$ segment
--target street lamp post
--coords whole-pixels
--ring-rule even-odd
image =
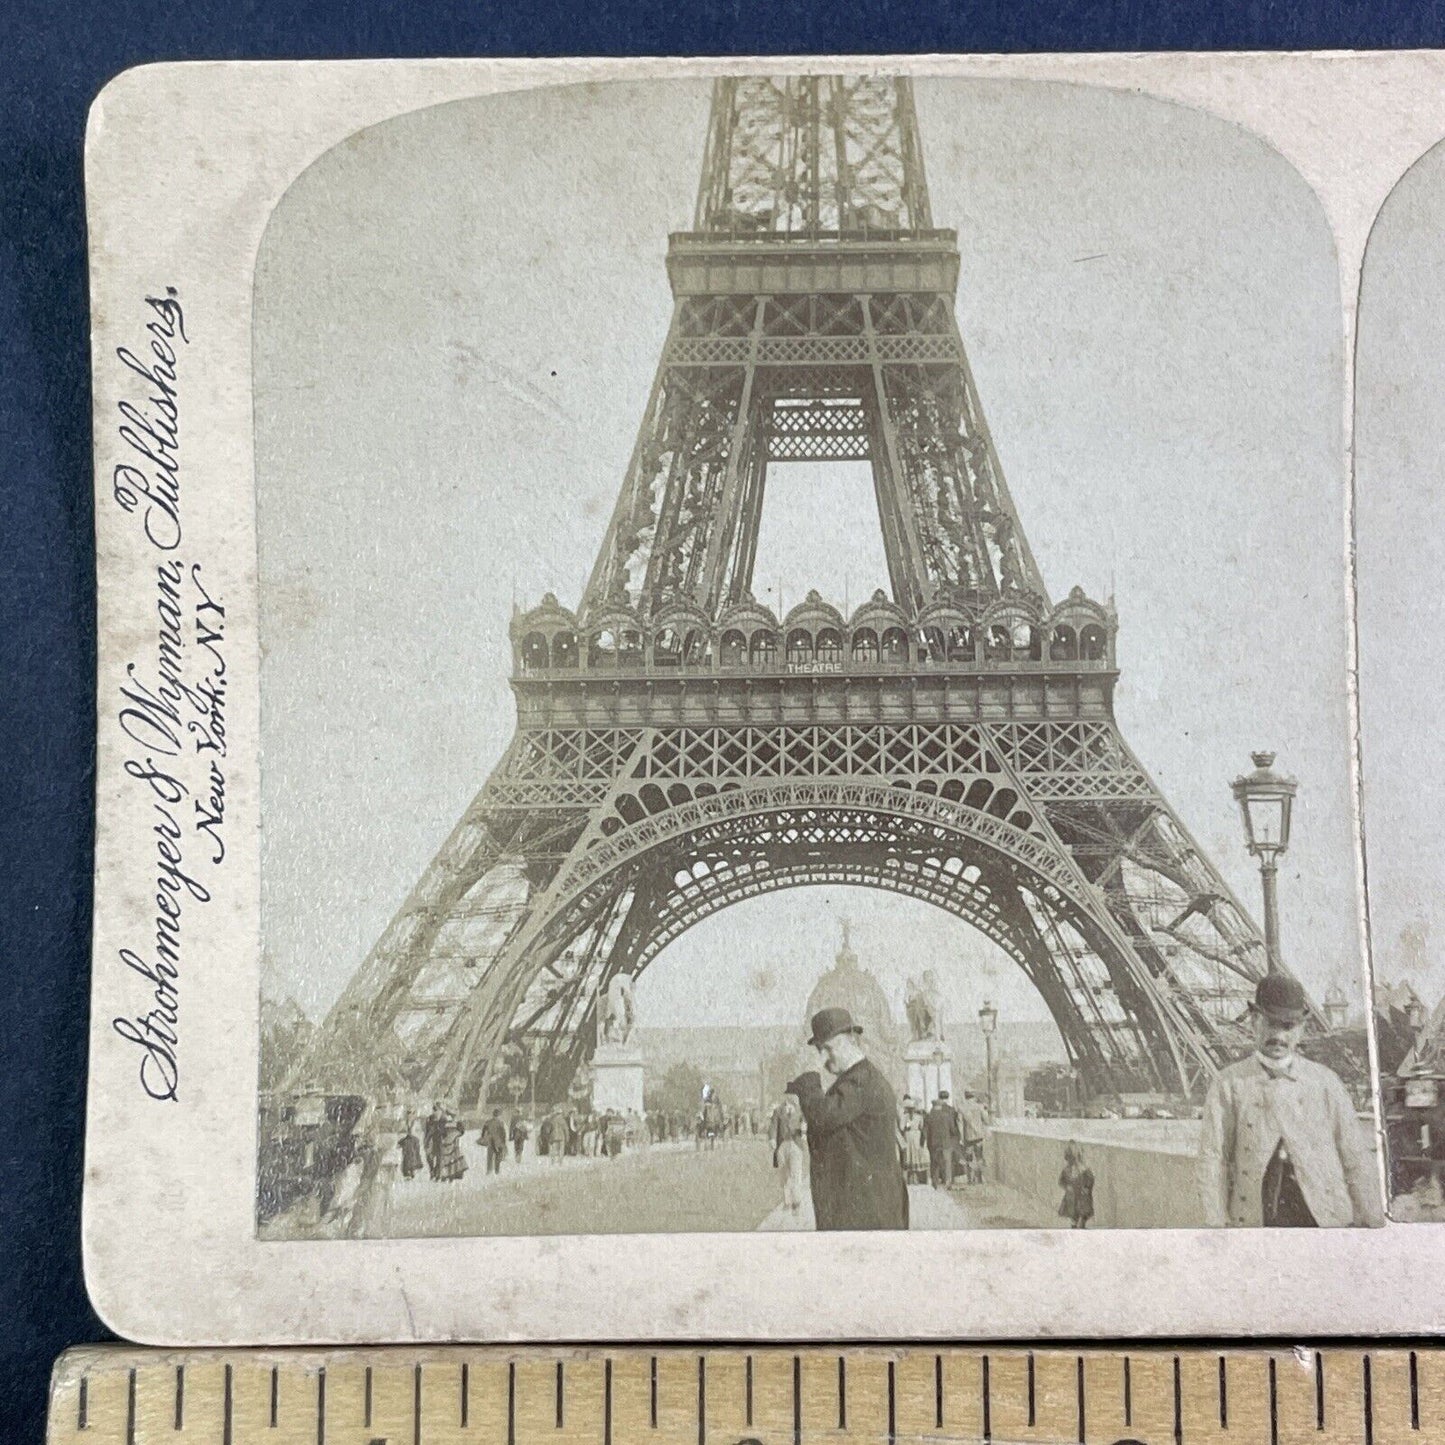
[[[530,1039],[527,1045],[527,1052],[529,1076],[529,1122],[534,1133],[536,1128],[536,1081],[538,1062],[538,1040]]]
[[[987,1104],[990,1122],[992,1122],[995,1110],[995,1096],[993,1054],[993,1037],[997,1022],[998,1012],[992,1003],[986,1000],[978,1012],[979,1025],[985,1037],[986,1053],[986,1088]]]
[[[1411,1030],[1414,1042],[1418,1043],[1419,1036],[1424,1029],[1427,1017],[1425,1007],[1418,997],[1412,995],[1406,1007],[1406,1015],[1408,1024]]]
[[[1326,993],[1323,1006],[1327,1022],[1331,1031],[1338,1031],[1344,1028],[1348,1022],[1349,1006],[1347,996],[1338,984],[1333,984]]]
[[[1249,852],[1259,859],[1263,893],[1267,966],[1270,973],[1280,972],[1279,932],[1277,895],[1277,866],[1289,843],[1293,800],[1297,790],[1296,780],[1274,773],[1274,752],[1261,751],[1250,754],[1256,770],[1233,781],[1232,792],[1241,809]]]

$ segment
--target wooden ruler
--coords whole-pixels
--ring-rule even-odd
[[[1445,1441],[1445,1347],[1358,1349],[942,1349],[928,1347],[652,1349],[644,1346],[612,1349],[367,1348],[350,1351],[164,1351],[112,1346],[71,1350],[59,1360],[52,1383],[49,1445],[747,1445],[799,1445],[815,1441],[910,1445],[931,1441],[1007,1445],[1207,1445],[1229,1441],[1249,1445],[1422,1445]]]

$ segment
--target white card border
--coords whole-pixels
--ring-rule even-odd
[[[118,1333],[153,1344],[339,1343],[344,1341],[1057,1337],[1192,1334],[1368,1334],[1445,1329],[1445,1306],[1418,1289],[1422,1265],[1442,1243],[1442,1226],[1411,1224],[1370,1231],[1007,1232],[893,1235],[660,1235],[260,1243],[253,1233],[259,927],[256,590],[251,393],[251,274],[270,209],[305,166],[362,126],[447,100],[566,82],[824,70],[1068,81],[1126,89],[1183,102],[1246,126],[1276,147],[1316,190],[1334,230],[1340,262],[1347,355],[1352,355],[1360,266],[1371,223],[1396,179],[1445,132],[1445,54],[935,57],[560,61],[211,62],[139,67],[112,80],[93,106],[87,137],[97,494],[99,732],[94,963],[84,1214],[85,1273],[95,1307]],[[181,291],[193,340],[187,357],[186,450],[193,548],[231,612],[233,737],[249,741],[250,759],[233,758],[228,886],[209,906],[207,945],[184,979],[185,1101],[157,1105],[135,1087],[135,1058],[111,1032],[110,1019],[136,1006],[135,980],[114,963],[118,949],[146,933],[150,881],[140,794],[117,785],[123,754],[112,707],[125,664],[153,631],[153,554],[109,496],[121,380],[114,349],[136,343],[143,296],[168,283]],[[602,1293],[596,1283],[617,1261],[631,1261],[624,1288]],[[1351,433],[1352,385],[1347,382],[1342,428]]]

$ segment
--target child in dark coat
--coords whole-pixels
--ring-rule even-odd
[[[1071,1228],[1081,1229],[1086,1227],[1094,1212],[1093,1195],[1094,1175],[1084,1162],[1081,1147],[1071,1140],[1066,1148],[1064,1168],[1059,1178],[1059,1183],[1064,1192],[1058,1214],[1071,1220]]]

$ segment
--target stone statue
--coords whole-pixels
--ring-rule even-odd
[[[945,1038],[939,987],[933,970],[925,970],[921,979],[910,977],[906,989],[905,1006],[913,1042],[941,1040]]]
[[[612,978],[608,986],[603,1007],[602,1032],[603,1043],[622,1044],[627,1041],[635,1025],[635,1007],[633,997],[633,979],[628,975],[619,973]]]

